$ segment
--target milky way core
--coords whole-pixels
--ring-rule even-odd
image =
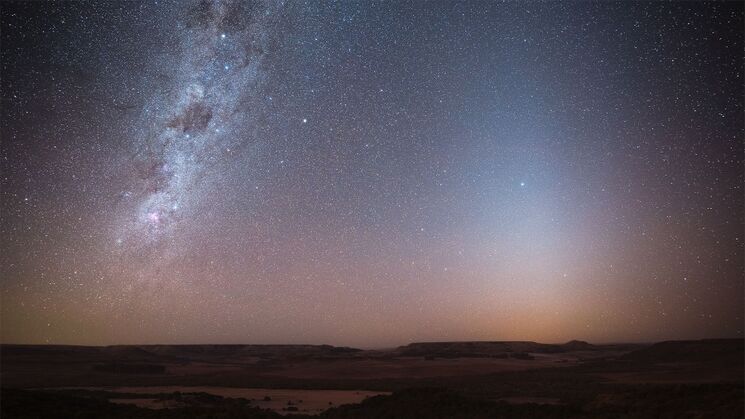
[[[92,344],[163,343],[319,343],[379,347],[426,340],[645,341],[666,339],[743,336],[743,7],[742,3],[514,2],[322,2],[173,0],[105,2],[4,2],[2,8],[1,211],[0,277],[2,342]]]
[[[178,40],[175,51],[156,56],[154,71],[159,72],[164,82],[159,88],[145,96],[141,114],[133,125],[135,153],[132,158],[135,184],[121,193],[123,201],[133,201],[135,212],[125,205],[122,237],[116,243],[126,247],[154,243],[172,237],[179,224],[186,217],[195,196],[204,196],[210,182],[203,182],[216,161],[227,160],[231,154],[247,144],[259,141],[249,128],[255,125],[264,107],[261,100],[262,56],[266,46],[266,25],[273,11],[255,5],[249,6],[239,3],[198,3],[188,10],[185,21],[177,24]]]

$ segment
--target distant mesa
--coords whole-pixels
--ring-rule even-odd
[[[658,363],[685,362],[697,363],[701,362],[710,363],[724,363],[734,365],[742,365],[744,361],[742,355],[745,348],[745,341],[741,337],[731,339],[711,339],[680,341],[667,341],[656,343],[650,346],[626,354],[621,358],[625,360]]]
[[[422,356],[430,359],[435,357],[446,358],[471,357],[489,357],[500,358],[533,359],[528,354],[532,353],[541,354],[552,354],[579,351],[589,351],[598,350],[596,346],[583,341],[574,340],[563,344],[546,344],[529,341],[483,341],[461,342],[427,342],[413,343],[400,347],[396,350],[400,356]]]
[[[596,346],[584,341],[576,340],[572,340],[560,346],[566,351],[575,351],[590,350],[594,350],[598,349]]]

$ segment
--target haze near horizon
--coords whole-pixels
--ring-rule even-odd
[[[2,9],[2,93],[0,159],[0,287],[1,343],[104,345],[127,344],[293,343],[379,348],[424,341],[649,342],[674,339],[743,337],[743,3],[507,2],[260,2],[160,1],[156,2],[4,2]]]

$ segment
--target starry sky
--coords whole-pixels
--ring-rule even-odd
[[[311,343],[379,347],[431,340],[511,340],[608,342],[743,336],[743,95],[743,3],[716,3],[368,1],[155,1],[2,3],[2,69],[0,285],[3,343],[80,344],[193,343]]]

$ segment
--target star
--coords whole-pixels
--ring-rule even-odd
[[[740,3],[574,3],[486,2],[432,3],[318,2],[190,0],[165,2],[100,2],[94,17],[83,2],[7,2],[3,4],[3,125],[0,151],[3,275],[0,294],[11,296],[0,315],[9,319],[7,341],[45,342],[30,318],[46,323],[38,296],[20,309],[13,291],[27,285],[59,302],[44,309],[64,323],[51,325],[68,342],[123,343],[153,339],[193,341],[309,341],[377,346],[433,336],[415,325],[428,324],[446,339],[466,337],[457,326],[468,324],[468,339],[525,338],[556,341],[581,337],[603,341],[664,337],[742,336],[742,167],[741,9]],[[658,294],[666,302],[667,322],[643,321],[631,326],[623,313],[656,314],[648,308]],[[679,307],[715,314],[706,328],[679,314]],[[401,319],[399,329],[365,327],[392,316]],[[116,307],[84,305],[89,294],[118,302]],[[75,268],[86,292],[61,282]],[[587,320],[605,313],[602,323],[583,330]],[[90,325],[90,336],[75,336],[70,330]]]

